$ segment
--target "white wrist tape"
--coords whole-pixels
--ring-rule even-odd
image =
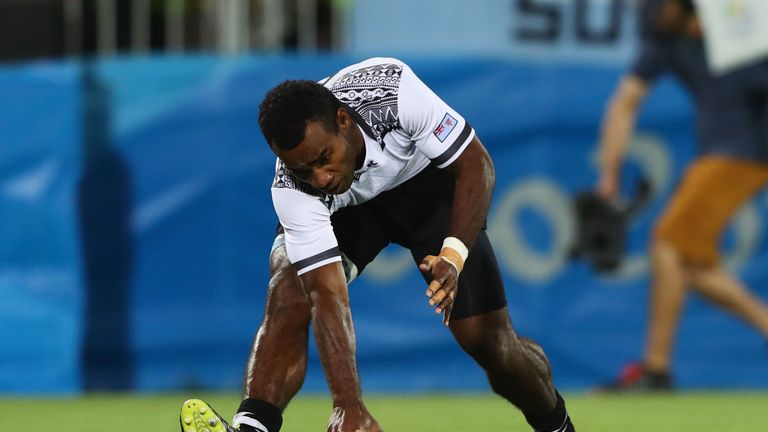
[[[444,239],[442,247],[444,248],[448,247],[456,251],[461,257],[463,262],[467,259],[469,251],[462,241],[455,237],[448,237]]]
[[[457,276],[459,273],[460,275],[462,268],[463,270],[463,264],[461,268],[460,269],[459,264],[455,263],[450,259],[449,259],[444,256],[439,256],[438,258],[443,261],[449,264],[456,269]]]

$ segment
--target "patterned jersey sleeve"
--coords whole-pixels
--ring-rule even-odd
[[[272,187],[272,197],[274,207],[285,233],[286,251],[289,259],[300,275],[326,264],[341,260],[341,256],[337,241],[330,220],[330,210],[320,199],[301,190],[300,185],[296,184],[286,175],[281,176],[279,173]]]
[[[411,137],[419,149],[439,168],[443,168],[451,164],[464,150],[473,138],[475,134],[473,129],[465,119],[449,106],[418,78],[408,66],[404,65],[400,84],[398,100],[399,118],[401,126]]]

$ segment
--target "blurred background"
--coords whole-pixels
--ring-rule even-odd
[[[320,79],[342,67],[372,56],[393,56],[406,61],[431,88],[471,122],[496,162],[497,186],[487,225],[505,280],[512,319],[519,332],[540,342],[552,361],[558,387],[577,392],[612,379],[626,362],[639,359],[644,341],[648,294],[647,247],[651,226],[695,150],[691,102],[675,81],[661,81],[647,102],[629,153],[623,189],[630,196],[637,178],[647,178],[653,188],[650,200],[629,224],[625,259],[616,272],[602,274],[570,256],[577,228],[571,201],[578,192],[592,188],[596,180],[595,147],[604,106],[638,45],[635,3],[621,0],[217,0],[0,0],[0,342],[0,395],[77,394],[97,390],[161,391],[238,390],[251,341],[261,319],[268,278],[268,257],[276,222],[269,191],[275,162],[257,127],[258,105],[267,89],[288,78]],[[487,391],[485,377],[460,350],[423,299],[423,282],[407,251],[392,246],[350,287],[363,388],[372,392]],[[768,389],[768,358],[764,339],[744,324],[693,296],[687,303],[672,370],[683,389]],[[763,299],[768,299],[768,194],[762,192],[735,217],[724,238],[728,265]],[[304,389],[317,392],[327,389],[312,342],[310,368]]]

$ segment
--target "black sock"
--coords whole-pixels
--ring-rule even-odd
[[[281,410],[276,406],[268,402],[256,399],[248,398],[242,401],[235,417],[234,423],[239,424],[239,430],[243,432],[278,432],[282,425],[283,420]]]
[[[557,402],[555,407],[551,412],[544,415],[536,416],[525,416],[528,423],[538,432],[575,432],[575,429],[566,410],[565,403],[560,394],[556,392]]]

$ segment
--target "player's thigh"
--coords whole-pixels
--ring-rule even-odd
[[[451,321],[461,320],[469,317],[478,316],[505,308],[507,302],[500,270],[492,247],[485,231],[479,233],[466,261],[463,269],[459,277],[457,294],[451,314]],[[435,238],[434,243],[428,246],[411,248],[411,253],[416,263],[420,263],[426,255],[433,255],[439,251],[442,243],[442,238]]]

